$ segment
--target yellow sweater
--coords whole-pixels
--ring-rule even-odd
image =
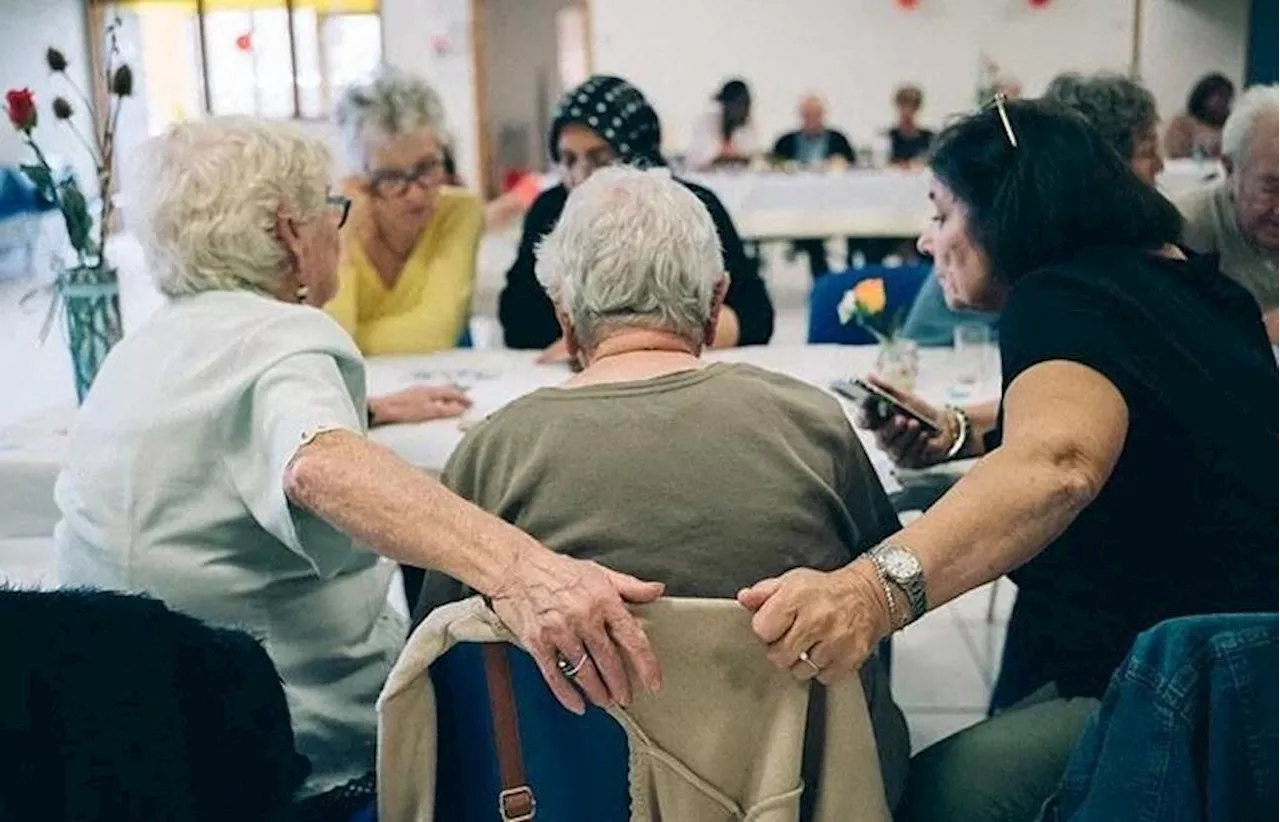
[[[366,235],[362,232],[361,203],[356,202],[357,214],[350,231],[344,232],[339,291],[324,309],[350,333],[363,355],[420,354],[455,347],[468,324],[475,277],[477,250],[483,227],[483,208],[475,195],[461,189],[443,187],[437,194],[436,209],[406,261],[395,285],[388,289],[367,256],[360,238]]]

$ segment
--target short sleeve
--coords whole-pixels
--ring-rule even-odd
[[[321,578],[330,578],[339,572],[352,555],[351,540],[317,516],[293,505],[284,493],[285,471],[300,446],[321,431],[339,429],[363,435],[364,423],[335,359],[326,353],[310,352],[291,355],[268,367],[246,393],[243,410],[234,417],[243,430],[230,432],[226,462],[234,487],[256,522],[298,556],[307,561]]]
[[[1070,361],[1087,367],[1101,374],[1117,388],[1131,406],[1141,386],[1139,359],[1130,342],[1120,333],[1129,321],[1138,323],[1142,314],[1131,309],[1126,299],[1098,278],[1080,276],[1068,270],[1054,270],[1031,273],[1014,287],[1000,319],[1001,356],[1005,391],[1021,373],[1043,362]]]

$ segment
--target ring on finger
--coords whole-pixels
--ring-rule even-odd
[[[572,663],[562,654],[557,654],[557,659],[556,664],[559,670],[567,677],[573,678],[579,673],[589,660],[589,654],[584,651],[581,657],[576,663]]]
[[[816,675],[821,673],[821,669],[812,659],[808,651],[801,651],[798,657],[800,661],[808,665]]]

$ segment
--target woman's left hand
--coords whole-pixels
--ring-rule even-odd
[[[380,425],[419,422],[459,416],[471,407],[472,402],[466,394],[451,386],[415,386],[403,390],[371,399],[369,404],[373,425]]]
[[[871,654],[880,640],[891,632],[891,620],[885,596],[875,571],[868,560],[860,559],[843,568],[828,573],[802,568],[760,582],[738,593],[738,602],[753,613],[752,630],[768,646],[767,657],[778,668],[789,671],[799,680],[817,679],[824,684],[831,685],[853,674]]]

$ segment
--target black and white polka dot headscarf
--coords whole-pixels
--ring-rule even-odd
[[[655,166],[666,166],[661,153],[661,131],[657,114],[639,90],[619,77],[595,74],[578,87],[567,92],[556,109],[550,131],[549,144],[552,160],[559,162],[558,137],[561,129],[568,124],[582,124],[596,132],[612,146],[624,163]]]

